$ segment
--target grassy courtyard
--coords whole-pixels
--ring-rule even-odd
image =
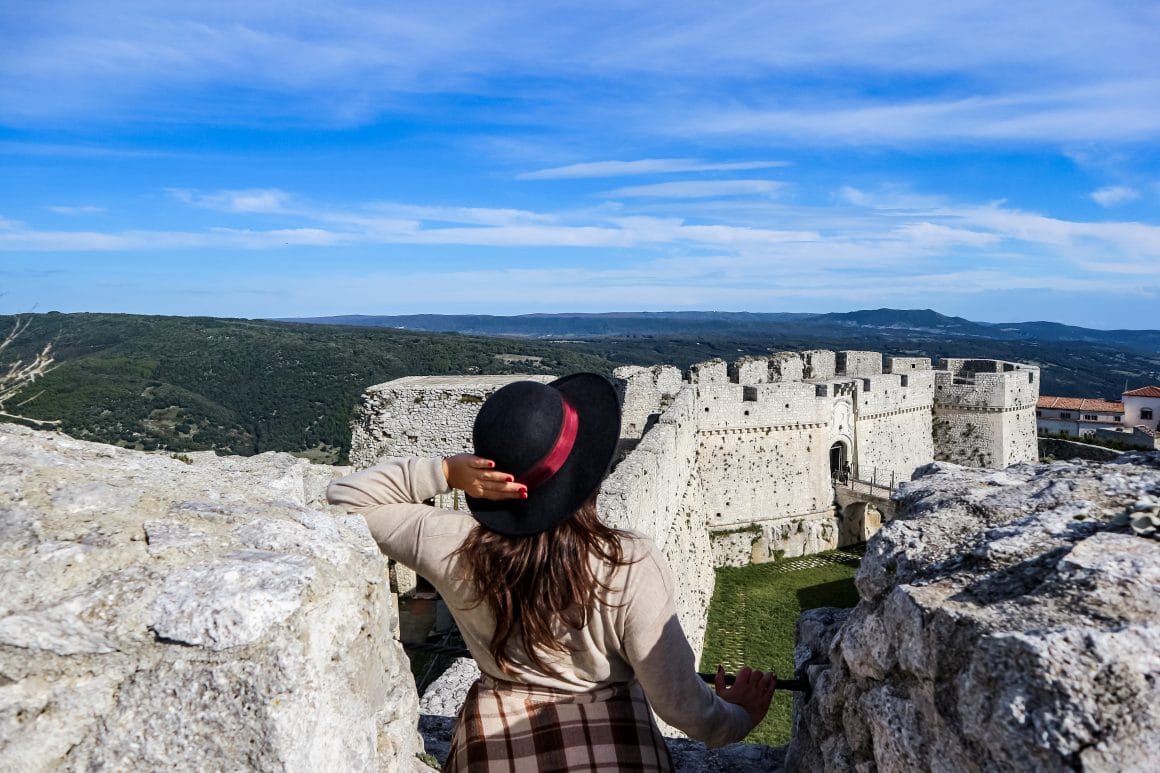
[[[860,557],[855,551],[847,549],[771,563],[735,568],[722,568],[717,571],[715,592],[711,603],[701,670],[712,671],[721,663],[730,672],[735,672],[743,665],[774,672],[786,678],[793,677],[794,623],[801,611],[819,607],[853,607],[859,600],[852,580]],[[782,746],[790,740],[793,693],[777,692],[766,720],[746,740],[751,742]]]

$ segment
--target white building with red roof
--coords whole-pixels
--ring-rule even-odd
[[[1124,392],[1122,396],[1124,409],[1124,424],[1128,427],[1142,427],[1155,432],[1159,429],[1158,424],[1160,417],[1160,386],[1148,386]]]
[[[1114,402],[1093,398],[1079,398],[1044,396],[1038,397],[1036,413],[1038,431],[1043,432],[1051,432],[1077,437],[1091,435],[1100,429],[1119,430],[1124,427],[1125,405],[1120,402]]]
[[[1113,402],[1100,399],[1040,396],[1037,403],[1037,428],[1040,433],[1048,432],[1077,437],[1097,437],[1107,440],[1116,440],[1131,446],[1146,448],[1160,448],[1160,386],[1147,386],[1122,393],[1122,402]]]

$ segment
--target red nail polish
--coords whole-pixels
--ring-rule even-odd
[[[528,494],[526,490],[522,490],[524,491],[521,491],[521,497],[522,499],[526,499],[528,498]]]

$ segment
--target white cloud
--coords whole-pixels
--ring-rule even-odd
[[[839,198],[853,205],[877,210],[920,211],[934,211],[942,208],[946,205],[945,198],[927,195],[917,194],[910,191],[896,188],[888,188],[872,192],[866,191],[847,185],[840,188],[838,192]]]
[[[1098,189],[1091,194],[1091,198],[1103,207],[1111,207],[1137,199],[1140,194],[1135,189],[1122,186],[1110,186]]]
[[[898,228],[897,233],[903,238],[923,247],[940,248],[961,245],[978,247],[994,245],[1003,238],[993,233],[983,232],[926,222],[907,224]]]
[[[787,162],[777,161],[722,162],[712,163],[692,159],[670,158],[630,160],[612,160],[580,163],[538,170],[517,175],[517,179],[530,180],[588,178],[595,178],[691,172],[722,171],[746,171],[788,166]]]
[[[850,186],[838,191],[845,207],[787,207],[774,201],[751,202],[748,208],[700,209],[697,219],[653,213],[660,205],[600,207],[582,210],[539,211],[509,208],[433,206],[385,202],[320,206],[290,192],[261,188],[207,192],[175,191],[177,199],[222,215],[220,225],[196,231],[150,231],[42,230],[14,220],[0,220],[0,252],[152,254],[192,249],[207,257],[286,248],[316,249],[331,262],[373,249],[396,277],[421,269],[425,255],[450,255],[448,280],[465,280],[460,267],[477,263],[469,252],[447,252],[454,247],[502,248],[511,254],[489,256],[486,275],[517,277],[516,286],[544,302],[580,303],[586,283],[601,282],[603,303],[654,296],[719,307],[730,290],[734,309],[763,298],[827,297],[851,285],[884,298],[911,296],[926,290],[948,293],[1044,287],[1061,291],[1137,292],[1141,277],[1153,276],[1160,251],[1160,226],[1128,222],[1084,222],[1017,210],[999,203],[974,205],[914,195],[900,188],[871,194]],[[545,268],[538,274],[517,267],[531,257]],[[494,282],[478,280],[475,293],[492,292]]]
[[[279,189],[255,189],[222,191],[212,194],[208,194],[182,189],[170,189],[169,193],[181,202],[201,208],[226,212],[252,214],[272,214],[286,212],[291,200],[289,195]]]
[[[814,142],[923,141],[970,138],[1058,140],[1153,137],[1160,122],[1154,35],[1160,16],[1155,4],[1060,0],[1046,16],[1038,6],[986,0],[965,5],[874,1],[853,5],[835,0],[795,5],[739,0],[724,10],[704,5],[600,4],[513,2],[485,7],[465,0],[403,6],[363,0],[343,0],[305,9],[266,0],[233,4],[126,0],[77,0],[67,3],[25,3],[0,26],[0,117],[20,123],[88,116],[111,121],[168,119],[264,125],[290,118],[314,125],[359,124],[414,106],[431,93],[503,98],[506,114],[565,132],[572,123],[657,135],[666,131],[790,137]],[[550,179],[553,174],[602,175],[599,167],[581,164],[528,173],[528,179]],[[908,85],[881,98],[875,84],[886,81]]]
[[[1151,139],[1160,129],[1160,77],[1142,77],[1110,83],[1065,84],[1037,84],[1033,87],[961,97],[956,95],[912,97],[896,94],[887,101],[834,96],[800,105],[780,105],[771,108],[725,106],[711,102],[680,108],[672,118],[657,123],[667,131],[685,136],[752,136],[790,138],[807,143],[874,144],[917,143],[921,145],[963,140],[1076,141],[1127,141]]]
[[[57,214],[72,215],[78,215],[99,213],[105,211],[103,207],[88,205],[53,205],[47,207],[48,210]]]
[[[703,180],[681,181],[624,187],[607,192],[605,196],[615,198],[652,197],[657,198],[707,198],[728,196],[768,194],[777,190],[784,184],[773,181],[752,179],[740,179],[736,180]]]

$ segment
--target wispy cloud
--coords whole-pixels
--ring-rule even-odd
[[[738,0],[725,11],[694,5],[672,8],[643,4],[552,7],[520,1],[484,8],[464,2],[398,7],[362,0],[341,0],[302,12],[269,2],[227,5],[78,0],[68,3],[33,3],[18,17],[9,14],[0,32],[0,116],[21,123],[84,116],[115,120],[165,117],[182,121],[266,122],[289,119],[327,126],[365,123],[414,106],[429,94],[465,94],[505,100],[507,111],[563,132],[571,119],[608,126],[631,119],[630,131],[710,133],[729,136],[761,134],[823,142],[938,140],[975,137],[1051,141],[1115,137],[1152,137],[1160,123],[1154,31],[1160,19],[1154,5],[1065,0],[1046,15],[1037,7],[985,0],[966,6],[872,2],[853,7],[826,2],[788,8],[758,0]],[[611,162],[564,166],[526,173],[525,179],[625,174]],[[587,83],[615,84],[615,89],[576,88]],[[649,173],[648,161],[639,164],[630,174]]]
[[[93,214],[106,211],[103,207],[91,205],[51,205],[45,208],[56,214],[73,215]]]
[[[709,180],[681,181],[624,187],[610,191],[603,195],[613,198],[708,198],[726,196],[769,194],[783,187],[782,183],[766,180],[740,179],[738,180]]]
[[[1103,140],[1129,141],[1151,138],[1160,130],[1160,77],[1066,87],[1056,85],[981,96],[896,97],[889,102],[860,98],[841,97],[819,103],[771,107],[726,107],[710,103],[683,110],[683,117],[662,124],[677,134],[698,135],[786,137],[813,144],[896,144],[903,141],[924,145],[966,140],[1015,141],[1044,140],[1060,142]]]
[[[953,266],[967,258],[1006,262],[1009,274],[1018,275],[1021,263],[1041,271],[1047,255],[1069,248],[1053,261],[1069,260],[1074,270],[1121,275],[1152,266],[1160,254],[1160,226],[1130,222],[1090,222],[1061,219],[994,204],[973,205],[895,193],[869,194],[848,186],[840,191],[851,207],[844,220],[807,207],[788,209],[769,201],[764,209],[750,209],[744,218],[690,221],[684,217],[637,213],[618,208],[542,212],[481,207],[439,207],[370,201],[354,207],[319,206],[275,188],[212,192],[181,191],[174,195],[188,205],[242,217],[276,217],[277,225],[271,228],[219,226],[199,231],[131,231],[113,232],[38,230],[16,221],[0,221],[0,250],[93,251],[181,249],[266,250],[284,246],[333,247],[368,245],[448,245],[511,248],[627,248],[693,251],[716,249],[752,267],[754,260],[774,260],[831,269],[856,265],[889,267],[894,276],[920,259]],[[820,222],[843,225],[820,231],[812,226]]]
[[[710,163],[693,159],[673,158],[629,160],[615,160],[585,162],[522,173],[516,179],[529,180],[595,178],[697,172],[746,171],[788,166],[788,161],[758,161]]]
[[[1113,207],[1139,198],[1139,192],[1132,188],[1121,186],[1109,186],[1098,189],[1091,193],[1091,198],[1100,205],[1106,207]]]
[[[278,189],[255,189],[222,191],[209,194],[183,189],[170,189],[168,192],[179,201],[196,207],[225,212],[253,214],[268,214],[285,212],[290,201],[290,195]]]

